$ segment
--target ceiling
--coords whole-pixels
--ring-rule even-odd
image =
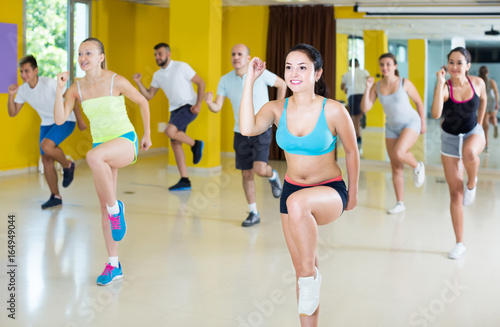
[[[456,37],[464,37],[467,45],[473,42],[475,46],[493,46],[498,47],[500,43],[500,36],[488,36],[484,34],[485,30],[490,30],[493,26],[495,30],[500,30],[500,17],[493,18],[489,17],[442,17],[438,18],[420,17],[405,18],[389,16],[380,16],[367,19],[337,19],[337,33],[361,35],[365,29],[386,30],[389,39],[401,39],[422,38],[438,40],[449,39]],[[386,8],[390,5],[397,9],[406,5],[416,6],[416,2],[412,0],[400,0],[388,2],[382,2],[378,0],[365,0],[359,1],[351,0],[252,0],[222,0],[223,6],[250,6],[273,5],[317,5],[321,4],[339,6],[353,6],[357,4],[368,6],[373,5],[380,5]],[[500,12],[500,1],[486,0],[487,1],[459,0],[451,1],[419,0],[418,4],[428,7],[433,6],[451,6],[455,8],[464,5],[491,5],[498,6]],[[131,2],[162,7],[169,7],[170,0],[122,0]]]

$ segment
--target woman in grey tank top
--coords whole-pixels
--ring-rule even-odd
[[[487,102],[486,109],[485,119],[483,121],[483,127],[485,135],[486,141],[486,146],[484,151],[488,153],[488,132],[490,122],[494,127],[494,132],[493,134],[494,138],[498,138],[497,115],[499,107],[499,94],[497,84],[494,80],[488,77],[489,73],[489,69],[485,66],[481,66],[479,70],[479,77],[482,78],[485,83],[486,87]]]
[[[368,77],[365,92],[362,99],[361,108],[363,112],[369,111],[378,97],[386,115],[386,147],[391,163],[393,183],[397,202],[395,206],[386,212],[390,214],[396,214],[405,211],[404,196],[404,163],[413,168],[414,186],[421,187],[425,180],[425,167],[423,163],[416,160],[410,149],[416,142],[420,134],[424,134],[426,130],[424,106],[416,88],[409,80],[399,77],[396,58],[390,52],[379,56],[379,66],[383,76],[379,83],[374,84],[374,77]],[[410,99],[416,104],[417,112],[411,107]]]

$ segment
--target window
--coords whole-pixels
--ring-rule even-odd
[[[38,63],[40,76],[55,77],[56,74],[67,70],[67,64],[68,60],[67,55],[67,0],[54,0],[48,1],[26,0],[25,21],[25,26],[26,54],[30,54],[34,55]]]
[[[75,78],[80,78],[84,76],[84,72],[80,68],[78,64],[78,49],[81,42],[91,36],[91,0],[69,0],[69,5],[70,11],[68,28],[70,37],[68,39],[69,57],[70,58],[68,69],[70,73],[70,81],[74,81]]]
[[[348,39],[348,58],[349,60],[354,59],[358,59],[359,65],[360,63],[360,68],[364,69],[364,41],[362,37],[354,36],[350,35]]]

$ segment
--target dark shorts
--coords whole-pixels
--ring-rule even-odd
[[[188,104],[183,106],[182,106],[175,110],[170,112],[170,117],[169,124],[176,126],[176,128],[180,131],[186,132],[187,127],[197,116],[197,114],[195,114],[191,113],[190,109],[192,106]]]
[[[341,198],[343,203],[343,210],[345,209],[347,202],[347,189],[345,184],[341,177],[326,181],[322,183],[311,185],[307,185],[297,184],[289,181],[286,175],[283,187],[282,194],[280,200],[280,213],[284,214],[288,214],[287,206],[286,203],[289,196],[293,193],[302,189],[318,186],[325,186],[330,187],[337,191]]]
[[[362,114],[361,107],[361,102],[363,95],[364,94],[357,94],[349,96],[348,100],[348,104],[351,117],[352,116],[354,116]]]
[[[53,124],[51,125],[42,125],[40,129],[39,145],[41,154],[45,154],[41,148],[41,144],[44,138],[52,140],[57,146],[69,136],[73,131],[75,127],[76,123],[67,120],[64,124],[60,125]]]
[[[139,148],[138,137],[135,131],[131,131],[129,132],[119,136],[128,140],[134,145],[135,153],[134,162],[133,160],[132,164],[136,162]],[[93,148],[94,148],[103,143],[104,142],[101,142],[97,143],[93,143]]]
[[[243,170],[248,170],[253,169],[253,163],[256,161],[268,162],[270,145],[272,136],[271,127],[265,132],[256,136],[247,137],[237,132],[234,132],[233,148],[235,151],[236,169]]]

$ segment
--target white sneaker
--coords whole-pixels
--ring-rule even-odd
[[[317,309],[319,305],[321,280],[321,275],[315,266],[316,274],[316,278],[312,277],[299,277],[298,281],[299,289],[299,294],[298,309],[299,315],[304,315],[309,316],[313,314]]]
[[[464,206],[468,206],[472,204],[474,202],[476,194],[477,182],[477,177],[475,178],[476,184],[473,189],[469,189],[465,184],[463,199],[463,204]]]
[[[460,243],[456,243],[456,244],[453,249],[452,249],[448,255],[448,258],[451,259],[458,259],[462,257],[465,253],[466,252],[466,248],[463,243],[459,242]]]
[[[419,188],[420,187],[422,186],[425,180],[425,166],[423,162],[418,162],[418,164],[416,168],[415,168],[413,172],[414,182],[415,187]]]
[[[392,208],[387,210],[387,213],[390,214],[397,214],[405,211],[406,208],[404,203],[402,202],[397,202],[395,206]]]

